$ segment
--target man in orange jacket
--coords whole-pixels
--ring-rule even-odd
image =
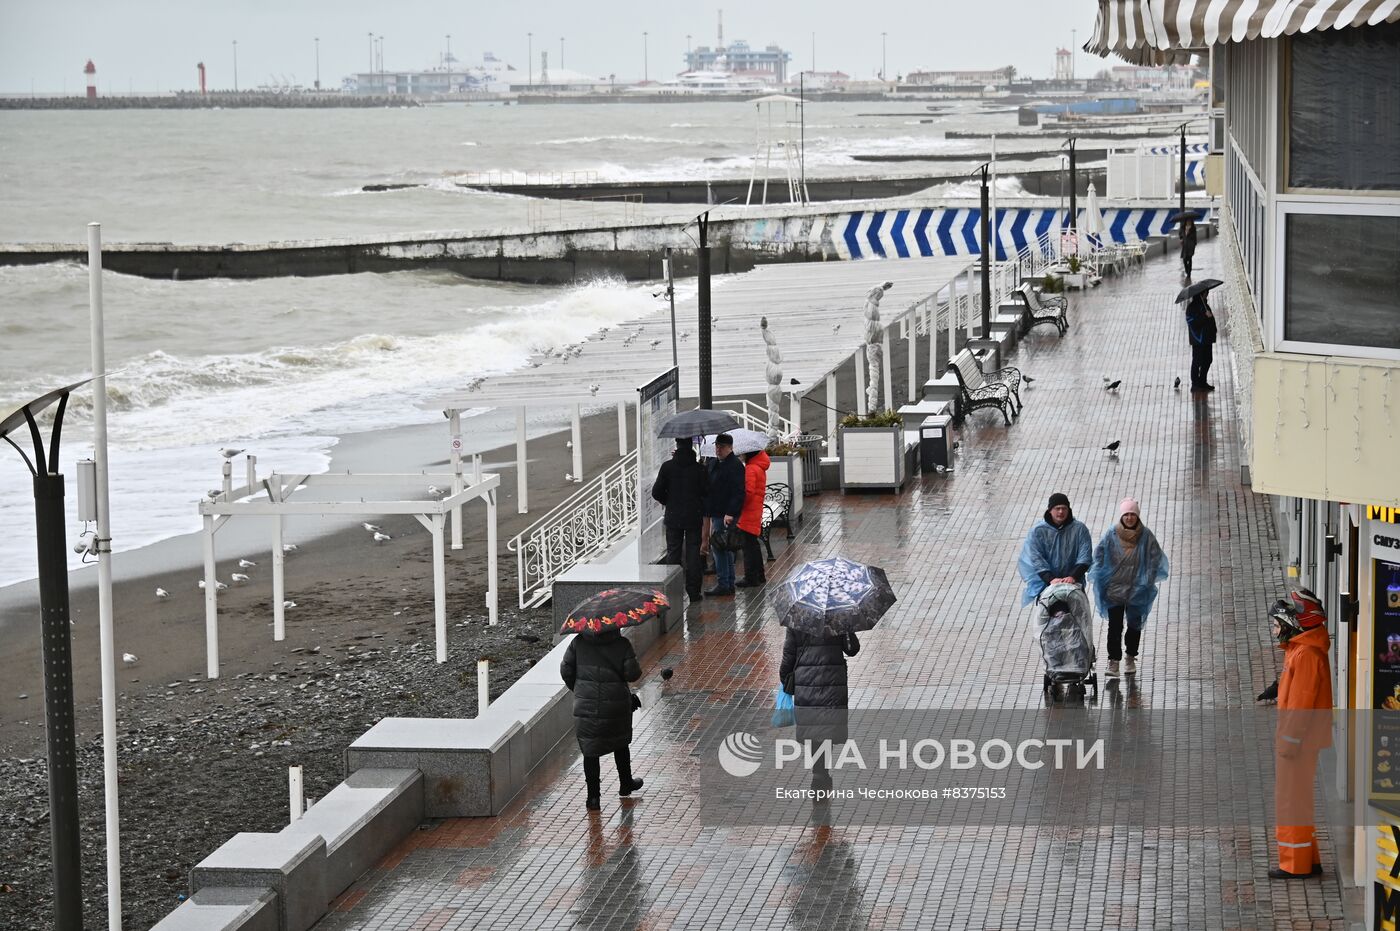
[[[1322,868],[1313,825],[1315,779],[1319,752],[1331,745],[1331,710],[1333,706],[1325,610],[1312,592],[1303,589],[1292,592],[1289,601],[1279,600],[1270,612],[1272,630],[1284,652],[1284,666],[1278,684],[1279,715],[1275,744],[1276,766],[1275,806],[1279,867],[1269,871],[1270,878],[1287,880],[1321,875]]]

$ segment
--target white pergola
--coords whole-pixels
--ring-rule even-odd
[[[231,516],[273,517],[272,545],[274,641],[285,640],[285,593],[283,535],[283,518],[294,515],[353,516],[411,515],[432,534],[436,657],[439,664],[447,660],[444,528],[448,515],[452,515],[453,549],[461,549],[462,506],[480,498],[486,505],[487,589],[485,599],[490,625],[498,621],[497,473],[482,473],[480,456],[473,456],[473,472],[469,484],[461,471],[460,444],[454,437],[452,473],[353,473],[348,471],[313,475],[290,475],[274,472],[260,481],[256,475],[256,457],[247,456],[247,484],[233,488],[230,461],[223,464],[223,492],[200,502],[199,510],[203,518],[203,537],[207,678],[219,678],[219,650],[215,534]],[[291,500],[298,490],[311,487],[336,489],[416,487],[424,492],[435,483],[453,489],[440,499],[398,499],[374,500],[338,494],[331,500]]]

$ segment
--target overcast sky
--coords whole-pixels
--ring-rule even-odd
[[[111,0],[0,0],[0,92],[77,90],[85,84],[81,69],[90,57],[97,66],[99,88],[115,91],[196,88],[196,62],[205,62],[211,88],[232,87],[235,39],[240,88],[284,77],[310,86],[315,76],[315,38],[319,37],[322,85],[336,87],[343,76],[369,68],[370,33],[384,36],[384,68],[402,70],[436,66],[450,33],[453,53],[462,62],[476,62],[486,50],[524,70],[528,32],[533,32],[535,57],[548,48],[551,66],[559,65],[560,37],[564,37],[564,68],[639,80],[643,72],[643,31],[649,32],[649,76],[656,80],[680,71],[688,33],[695,45],[714,45],[717,9],[724,9],[725,40],[744,39],[756,47],[776,43],[792,51],[795,68],[811,68],[814,36],[817,68],[870,78],[881,67],[881,32],[886,33],[890,75],[918,68],[959,69],[1014,66],[1025,75],[1049,77],[1055,46],[1069,46],[1073,29],[1082,45],[1095,21],[1096,0],[928,0],[854,4],[843,0],[748,0],[727,6],[666,3],[655,0],[525,0],[521,2],[421,0]],[[1077,73],[1096,72],[1104,63],[1080,51]]]

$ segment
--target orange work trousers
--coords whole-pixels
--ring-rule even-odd
[[[1295,756],[1287,757],[1276,754],[1275,809],[1279,868],[1292,873],[1305,874],[1321,863],[1314,830],[1314,787],[1318,757],[1318,750],[1300,749]]]

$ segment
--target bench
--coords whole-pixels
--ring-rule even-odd
[[[956,422],[961,423],[969,412],[983,408],[994,408],[1000,410],[1007,426],[1010,426],[1013,408],[1010,388],[1005,384],[991,381],[985,378],[973,356],[968,352],[960,355],[945,369],[945,374],[952,374],[956,379],[959,390],[955,411]]]
[[[983,384],[1006,386],[1013,404],[1012,413],[1018,416],[1023,407],[1019,394],[1019,388],[1023,378],[1021,369],[1010,366],[1001,367],[991,372],[986,372],[981,368],[986,351],[972,350],[966,357],[960,358],[954,357],[959,366],[966,365],[967,369],[961,370],[965,380],[972,381],[971,371],[975,370]]]
[[[768,561],[775,560],[770,543],[771,526],[779,524],[787,528],[787,539],[791,540],[794,536],[791,525],[790,511],[792,498],[789,486],[784,483],[771,483],[766,488],[760,536],[766,551]]]
[[[1050,324],[1054,326],[1061,337],[1068,330],[1067,309],[1067,300],[1062,296],[1044,297],[1028,283],[1018,288],[1014,293],[1024,304],[1030,320],[1030,328],[1042,324]]]

